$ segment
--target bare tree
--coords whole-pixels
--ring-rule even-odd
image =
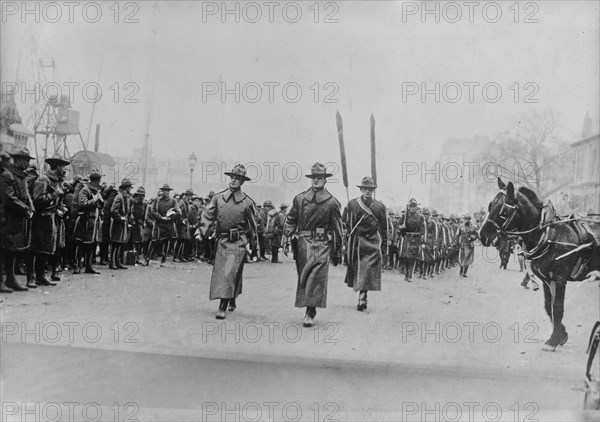
[[[498,175],[508,178],[533,190],[543,199],[559,191],[572,182],[572,174],[574,154],[571,147],[561,139],[557,116],[553,110],[541,112],[534,112],[515,123],[515,127],[511,130],[498,134],[492,143],[491,148],[483,152],[481,159],[488,162],[493,162]]]

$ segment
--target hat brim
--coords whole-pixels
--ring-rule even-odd
[[[56,164],[54,165],[59,165],[66,166],[71,164],[70,162],[62,159],[52,158],[48,158],[44,161],[48,164],[51,165]]]
[[[119,189],[129,188],[127,187],[131,187],[134,185],[132,184],[127,184],[125,185],[121,185],[120,184]]]
[[[25,158],[29,160],[31,160],[35,158],[29,155],[19,154],[11,154],[9,155],[13,158]]]
[[[162,187],[158,190],[163,191],[171,191],[174,189],[170,188],[166,188]]]
[[[311,179],[324,177],[325,178],[332,177],[333,175],[334,174],[326,173],[323,173],[319,174],[312,174],[306,175],[304,176]]]
[[[373,189],[373,190],[377,188],[377,186],[375,185],[355,185],[359,188],[362,188]]]
[[[245,176],[230,172],[224,172],[225,175],[233,177],[236,176],[241,178],[246,181],[250,181],[251,179],[249,177]]]

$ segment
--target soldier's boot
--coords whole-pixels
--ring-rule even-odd
[[[6,286],[3,273],[4,273],[4,263],[5,259],[4,254],[5,253],[1,248],[0,251],[0,293],[11,293],[13,290],[7,286]]]
[[[463,275],[463,277],[467,277],[468,266],[467,264],[464,268]]]
[[[46,267],[47,259],[45,255],[40,253],[41,254],[37,254],[35,261],[35,279],[37,285],[50,286],[55,286],[57,283],[48,280],[45,276]]]
[[[229,299],[228,305],[228,311],[231,312],[235,311],[236,307],[236,298],[231,298],[233,299]]]
[[[359,294],[359,298],[357,308],[358,311],[363,311],[367,309],[367,291],[360,291]]]
[[[29,289],[27,287],[19,283],[15,276],[14,269],[16,258],[16,254],[13,252],[4,251],[4,268],[6,276],[4,284],[7,288],[11,289],[14,291],[26,291]]]
[[[464,267],[462,266],[460,266],[460,271],[459,275],[462,276],[463,276]]]
[[[177,262],[181,262],[179,258],[179,250],[181,243],[179,240],[176,240],[173,249],[173,256],[172,261],[173,263]]]
[[[123,261],[123,254],[124,254],[123,250],[123,246],[119,245],[117,249],[116,256],[116,265],[118,269],[128,269],[128,267],[124,265],[123,264],[122,259]]]
[[[80,274],[81,270],[81,261],[82,245],[78,243],[76,247],[75,248],[74,257],[73,274]]]
[[[84,256],[85,266],[85,273],[88,274],[95,274],[99,275],[100,273],[93,268],[92,263],[92,258],[94,247],[95,246],[88,246],[88,248],[85,252]]]
[[[26,274],[27,284],[26,284],[28,288],[36,288],[37,286],[35,279],[34,270],[34,263],[35,257],[34,253],[26,252],[26,258],[25,256],[26,264]]]
[[[113,244],[111,248],[111,252],[109,264],[109,269],[114,270],[115,270],[119,269],[116,264],[117,258],[117,247]]]
[[[216,314],[215,318],[221,320],[225,319],[227,307],[229,300],[230,299],[221,299],[217,314]]]
[[[306,313],[304,318],[303,325],[305,327],[313,327],[314,325],[314,318],[316,315],[316,309],[313,307],[307,307],[306,309]]]

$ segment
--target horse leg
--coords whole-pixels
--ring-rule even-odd
[[[553,322],[553,314],[552,297],[552,293],[549,284],[544,280],[542,280],[542,284],[544,293],[544,304],[546,313],[550,318]],[[554,335],[554,330],[551,336],[545,343],[547,345],[551,345]],[[554,350],[555,347],[550,349],[545,348],[542,350]]]
[[[566,288],[566,281],[561,280],[549,283],[554,285],[552,289],[545,281],[544,284],[544,290],[546,310],[553,323],[553,331],[551,337],[544,343],[549,347],[543,349],[547,351],[554,351],[558,345],[564,345],[568,339],[568,335],[562,321],[564,313],[564,303]]]
[[[556,294],[554,305],[554,330],[558,332],[559,345],[563,345],[567,342],[568,338],[568,334],[565,327],[562,323],[564,312],[564,304],[566,292],[566,280],[557,281]]]

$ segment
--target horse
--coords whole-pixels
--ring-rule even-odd
[[[572,215],[565,219],[555,215],[553,206],[549,200],[545,206],[532,189],[521,187],[516,190],[512,182],[506,184],[498,177],[499,192],[488,205],[488,212],[481,226],[479,234],[482,245],[486,247],[497,243],[500,236],[507,235],[521,236],[524,242],[526,257],[531,260],[531,270],[543,283],[545,309],[553,324],[553,331],[542,350],[553,351],[560,345],[564,345],[568,339],[568,334],[562,322],[567,281],[582,281],[589,272],[600,270],[600,222]]]

